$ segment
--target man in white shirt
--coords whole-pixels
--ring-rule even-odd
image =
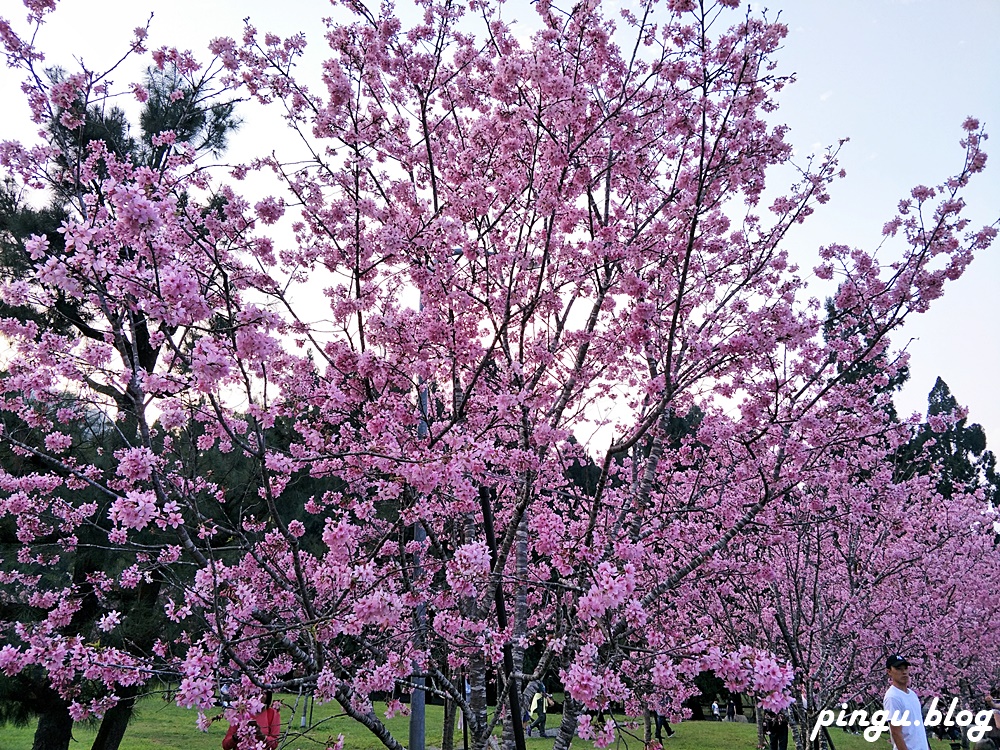
[[[889,717],[889,733],[895,750],[929,750],[923,719],[921,705],[915,692],[909,689],[910,678],[908,670],[910,665],[906,658],[898,654],[888,656],[886,665],[887,671],[891,683],[884,697],[883,706]]]

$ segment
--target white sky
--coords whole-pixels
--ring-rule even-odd
[[[835,185],[831,203],[821,208],[791,240],[805,253],[812,255],[816,247],[835,242],[871,248],[880,241],[881,226],[892,216],[895,205],[916,184],[936,185],[960,166],[960,124],[967,115],[977,116],[994,133],[992,162],[966,195],[976,224],[992,223],[1000,211],[1000,0],[775,0],[766,4],[771,14],[783,4],[781,18],[791,29],[779,59],[779,72],[795,72],[799,81],[784,92],[778,118],[791,126],[790,140],[801,154],[850,137],[840,159],[849,176]],[[135,28],[155,12],[149,46],[174,45],[203,55],[209,38],[240,35],[247,15],[258,29],[286,35],[304,30],[314,49],[322,45],[320,17],[336,12],[322,0],[63,0],[39,40],[50,61],[71,69],[73,56],[82,57],[89,69],[100,70],[117,59]],[[901,412],[922,411],[936,375],[942,375],[959,401],[970,408],[970,419],[984,424],[993,450],[1000,448],[1000,399],[994,398],[993,383],[1000,366],[1000,243],[973,263],[965,277],[950,286],[929,312],[909,324],[912,378],[898,402]],[[0,71],[0,139],[27,138],[32,133],[15,75],[4,67]],[[17,0],[0,0],[0,13],[22,30],[25,13]],[[252,139],[256,123],[244,109],[243,139]],[[139,79],[135,68],[119,76],[120,82]]]

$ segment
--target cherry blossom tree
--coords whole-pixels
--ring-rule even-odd
[[[938,446],[930,436],[947,434],[965,425],[965,414],[952,397],[949,411],[935,407],[940,384],[932,392],[929,413],[935,424],[897,421],[891,403],[886,406],[891,418],[880,433],[838,441],[836,471],[801,484],[802,502],[766,517],[767,530],[758,536],[746,535],[730,548],[747,562],[734,578],[712,587],[704,610],[722,640],[734,644],[752,644],[792,664],[804,702],[793,716],[797,747],[806,748],[806,736],[822,710],[840,711],[844,704],[857,706],[882,697],[886,684],[884,660],[887,653],[904,653],[914,661],[920,695],[970,696],[970,690],[989,692],[997,648],[975,635],[998,615],[999,585],[993,574],[996,555],[990,477],[977,475],[960,442]],[[968,482],[944,482],[959,475]]]
[[[794,667],[807,709],[796,715],[796,746],[807,747],[801,729],[811,730],[823,709],[839,710],[844,702],[857,706],[881,697],[886,687],[884,661],[886,653],[901,652],[914,660],[920,695],[967,695],[971,685],[985,690],[997,655],[995,647],[974,635],[997,616],[997,586],[992,577],[995,555],[991,524],[983,516],[983,504],[969,495],[942,512],[939,499],[923,481],[896,485],[895,492],[871,493],[865,482],[850,486],[848,499],[825,491],[797,513],[774,521],[769,534],[739,549],[748,559],[744,573],[714,588],[707,615],[716,621],[715,629],[738,643],[750,643],[789,662]],[[854,513],[843,510],[853,502]]]
[[[10,350],[0,407],[28,428],[1,435],[12,452],[34,459],[29,469],[4,471],[1,514],[17,517],[19,547],[4,562],[4,597],[30,600],[47,615],[34,623],[11,623],[0,666],[8,673],[41,666],[77,718],[106,711],[119,691],[161,673],[180,679],[177,701],[207,714],[220,678],[236,680],[230,719],[258,710],[263,689],[307,689],[340,707],[390,748],[399,748],[373,700],[421,687],[463,707],[477,749],[510,711],[525,679],[556,670],[567,691],[557,748],[579,735],[606,744],[623,727],[591,718],[612,704],[676,714],[699,672],[708,668],[773,709],[785,705],[793,670],[763,649],[718,640],[700,604],[705,588],[733,578],[747,562],[732,551],[777,515],[796,512],[812,488],[846,480],[889,455],[874,449],[843,454],[845,443],[888,430],[882,386],[903,363],[888,339],[911,313],[922,312],[996,235],[992,227],[972,232],[962,214],[961,189],[986,164],[978,122],[966,120],[962,169],[939,188],[918,187],[885,228],[895,256],[830,244],[803,273],[784,246],[789,228],[806,219],[840,172],[834,150],[801,164],[797,183],[765,191],[769,167],[792,163],[784,127],[770,123],[784,79],[773,58],[787,29],[731,0],[637,4],[612,21],[595,1],[564,8],[535,2],[537,32],[520,36],[500,4],[425,1],[407,15],[348,1],[324,24],[328,53],[315,91],[297,74],[307,38],[261,34],[249,24],[242,38],[213,40],[207,63],[172,47],[151,51],[153,64],[193,80],[217,75],[222,96],[250,96],[281,111],[309,157],[290,162],[267,152],[247,164],[212,168],[171,130],[156,135],[161,167],[136,166],[93,141],[71,162],[58,141],[0,146],[0,165],[25,189],[55,188],[75,197],[60,253],[42,236],[28,241],[35,275],[4,286],[6,303],[44,308],[59,294],[85,308],[95,337],[55,333],[10,317],[0,322]],[[97,600],[162,579],[166,614],[183,635],[157,641],[145,657],[67,631],[87,585]],[[52,84],[39,74],[40,52],[6,20],[0,28],[9,63],[23,70],[36,121],[81,127],[77,113],[113,94],[103,77],[84,71]],[[84,460],[70,427],[92,411],[121,425],[118,394],[127,394],[130,421],[119,448],[101,462]],[[123,562],[120,573],[81,583],[59,576],[80,551],[81,528],[103,538],[92,544]],[[230,456],[246,476],[242,503],[208,466],[206,455]],[[835,278],[841,283],[829,316],[807,285]],[[535,675],[521,674],[529,646],[544,652]],[[491,678],[499,684],[502,705],[491,715],[485,698]],[[109,696],[86,700],[88,680],[112,688]],[[28,0],[37,25],[55,3]],[[572,480],[595,456],[593,484]],[[269,194],[252,196],[251,178],[271,180]],[[113,632],[118,614],[108,610],[97,628]],[[892,480],[883,476],[869,491],[892,493]],[[309,482],[314,491],[300,504],[295,489]],[[143,55],[144,28],[131,45]],[[80,503],[82,487],[100,499]]]

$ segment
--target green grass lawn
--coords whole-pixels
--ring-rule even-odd
[[[206,734],[195,727],[196,713],[179,707],[158,697],[149,697],[142,702],[121,746],[122,750],[218,750],[228,727],[225,721],[216,722]],[[335,712],[335,705],[315,706],[312,719],[320,725],[305,736],[298,733],[301,713],[290,714],[296,698],[292,696],[280,696],[286,707],[282,709],[283,729],[290,724],[291,730],[283,747],[292,750],[322,750],[342,732],[346,738],[345,747],[351,750],[377,750],[383,746],[361,726]],[[667,750],[757,750],[756,725],[701,721],[674,725],[676,735],[663,743]],[[0,727],[0,750],[31,750],[34,725],[20,728],[10,726]],[[882,750],[886,747],[884,738],[878,743],[868,743],[861,736],[849,735],[838,730],[831,733],[836,750]],[[443,713],[441,706],[427,706],[427,747],[440,747]],[[96,733],[96,725],[79,724],[75,729],[71,750],[88,750]],[[618,750],[642,750],[642,725],[640,721],[633,732],[639,738],[625,736],[620,743],[612,746]],[[398,716],[386,721],[394,735],[405,742],[407,735],[408,717]],[[528,750],[542,750],[552,747],[553,739],[527,738]],[[572,746],[581,750],[592,750],[593,744],[576,739]],[[549,733],[558,728],[559,715],[550,715],[548,725]],[[948,750],[948,744],[932,739],[931,750]],[[456,748],[462,748],[461,726],[456,728]]]

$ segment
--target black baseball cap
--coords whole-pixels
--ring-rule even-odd
[[[906,666],[910,666],[910,662],[905,657],[898,654],[893,654],[888,657],[886,663],[886,668],[888,669]]]

